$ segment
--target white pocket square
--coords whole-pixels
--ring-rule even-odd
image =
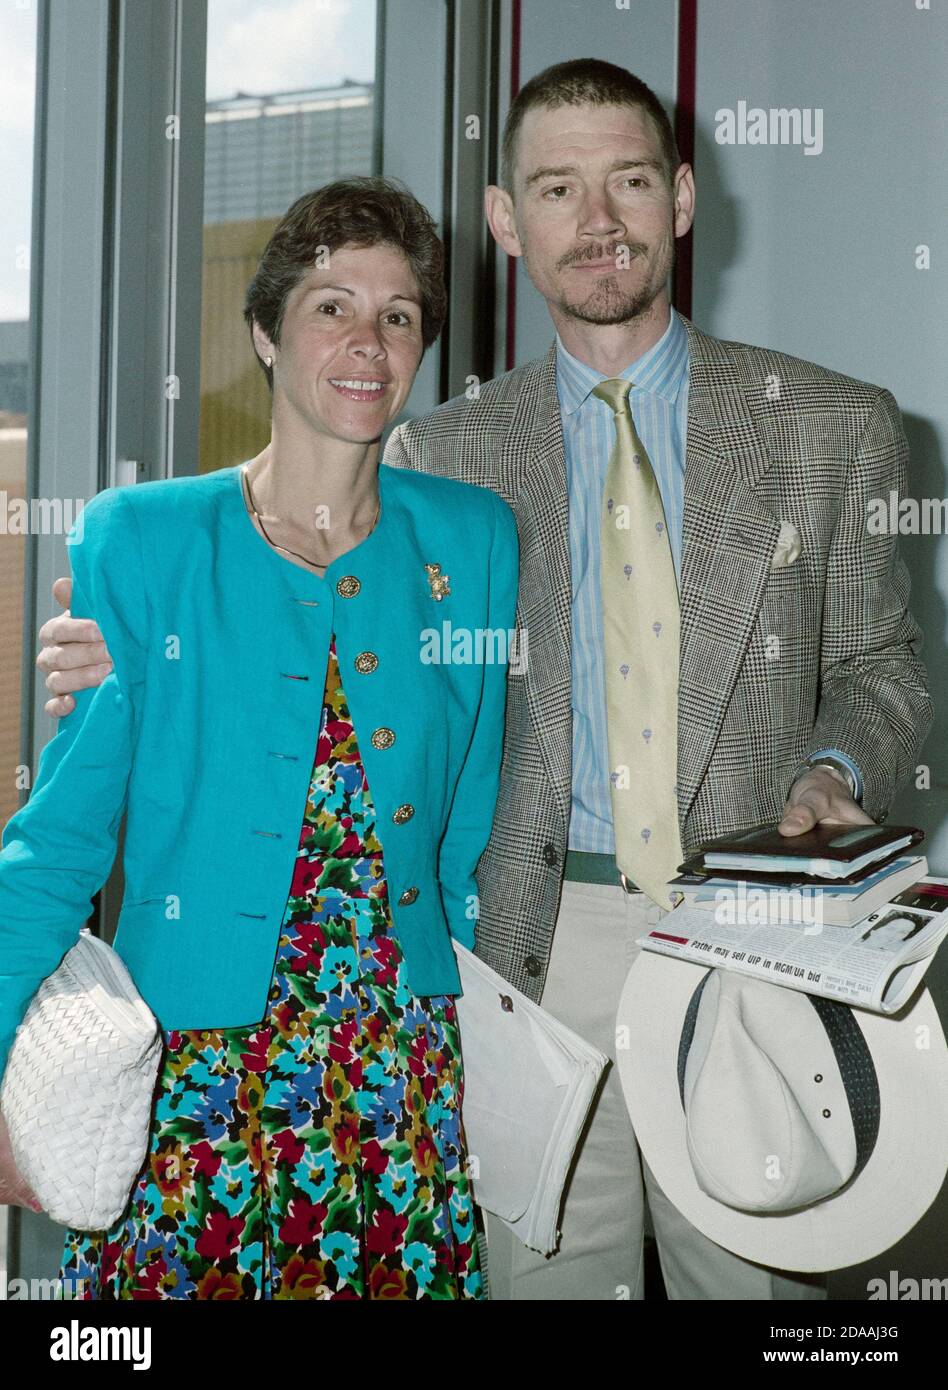
[[[771,560],[771,568],[786,567],[794,563],[803,550],[798,529],[792,522],[782,520],[778,539]]]

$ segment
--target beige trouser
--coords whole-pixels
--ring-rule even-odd
[[[681,1215],[662,1192],[640,1152],[626,1108],[614,1058],[616,1010],[628,970],[638,952],[636,939],[666,913],[640,892],[628,894],[619,886],[581,884],[565,881],[542,1006],[612,1058],[581,1139],[565,1195],[558,1252],[546,1258],[526,1248],[499,1219],[486,1215],[490,1297],[502,1300],[639,1300],[643,1298],[643,1239],[646,1228],[646,1200],[669,1299],[760,1300],[825,1299],[825,1277],[784,1273],[742,1259],[709,1240]]]

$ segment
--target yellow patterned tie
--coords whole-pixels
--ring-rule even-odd
[[[658,904],[667,909],[675,905],[674,892],[666,887],[682,859],[676,793],[679,636],[679,596],[662,499],[648,455],[637,433],[628,404],[632,381],[610,378],[593,389],[593,394],[607,403],[615,414],[616,438],[607,469],[601,524],[601,593],[604,629],[606,701],[614,831],[617,866]]]

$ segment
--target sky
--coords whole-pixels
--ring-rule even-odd
[[[238,90],[260,94],[339,83],[347,77],[360,82],[373,79],[375,59],[375,0],[208,0],[207,98],[214,99],[234,95]],[[0,189],[0,321],[27,318],[29,310],[28,253],[30,230],[37,10],[35,0],[0,0]]]
[[[375,61],[375,0],[208,0],[207,97],[213,99],[232,95],[239,89],[257,94],[339,82],[346,76],[356,81],[373,80]]]

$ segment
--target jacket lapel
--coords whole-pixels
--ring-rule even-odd
[[[689,343],[689,387],[680,603],[681,613],[678,738],[678,796],[680,825],[684,825],[714,748],[757,617],[781,523],[755,489],[772,462],[752,416],[738,364],[725,343],[704,334],[683,318]]]
[[[569,816],[571,789],[571,577],[568,533],[569,517],[565,456],[555,380],[555,341],[546,355],[525,367],[518,385],[517,406],[498,461],[499,490],[516,512],[519,527],[521,582],[517,621],[528,634],[526,696],[536,739],[565,824]]]

